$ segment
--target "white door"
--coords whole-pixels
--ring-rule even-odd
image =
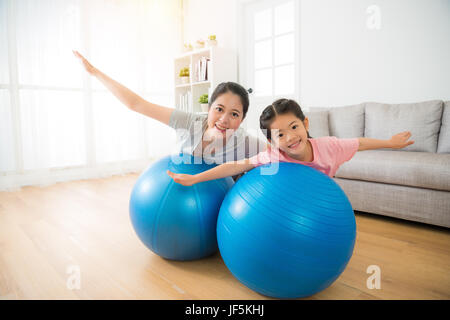
[[[240,82],[247,88],[253,88],[250,97],[250,106],[245,124],[246,129],[259,131],[259,117],[263,109],[279,98],[288,98],[295,99],[299,96],[298,55],[298,47],[299,39],[298,32],[299,0],[262,0],[251,2],[241,2],[240,28],[239,32],[241,36],[239,50],[239,72]]]

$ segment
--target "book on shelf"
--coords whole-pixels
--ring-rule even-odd
[[[211,61],[208,59],[206,66],[206,80],[211,80],[211,76],[210,72],[211,68]]]
[[[184,94],[180,94],[178,108],[183,111],[188,112],[193,112],[193,108],[191,96],[191,92],[189,91]]]
[[[200,82],[209,80],[208,77],[208,73],[207,68],[208,70],[208,64],[210,64],[210,59],[206,57],[201,57],[197,62],[194,74],[195,76],[195,80],[196,82]]]

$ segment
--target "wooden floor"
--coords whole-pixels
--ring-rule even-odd
[[[130,222],[128,212],[128,202],[131,189],[137,178],[136,173],[104,179],[61,183],[46,187],[25,187],[19,192],[0,192],[0,298],[5,299],[269,299],[245,287],[233,277],[224,264],[219,253],[209,258],[192,262],[175,262],[160,258],[145,247],[136,236]],[[450,230],[416,223],[368,214],[356,213],[357,229],[357,239],[353,256],[346,269],[333,285],[308,299],[450,299]],[[366,284],[369,275],[366,271],[369,265],[378,265],[381,271],[381,289],[368,289]],[[76,288],[78,278],[80,289]]]

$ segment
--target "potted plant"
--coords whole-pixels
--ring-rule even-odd
[[[179,73],[179,75],[181,79],[181,83],[184,84],[185,84],[189,83],[189,77],[190,73],[189,72],[189,68],[185,67],[187,68],[182,68]]]
[[[195,43],[194,45],[196,49],[199,49],[204,48],[205,44],[204,40],[200,39],[198,39]]]
[[[208,47],[216,46],[217,44],[216,35],[212,35],[208,36],[208,38],[207,43]]]
[[[208,94],[204,94],[200,96],[198,101],[200,104],[202,112],[208,112],[209,107],[208,100]]]
[[[184,51],[187,52],[188,52],[193,50],[193,46],[189,43],[185,43],[184,46]]]

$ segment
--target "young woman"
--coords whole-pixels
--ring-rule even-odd
[[[177,138],[181,146],[180,151],[200,157],[209,162],[220,164],[232,160],[239,160],[253,156],[265,148],[265,143],[254,137],[249,135],[240,126],[246,115],[249,105],[248,92],[239,84],[232,82],[221,83],[215,89],[209,100],[209,111],[207,115],[192,114],[175,109],[162,106],[147,101],[121,84],[111,78],[93,66],[77,51],[73,51],[74,55],[78,58],[88,73],[96,78],[129,109],[159,121],[177,130]],[[161,139],[165,137],[154,137]]]

